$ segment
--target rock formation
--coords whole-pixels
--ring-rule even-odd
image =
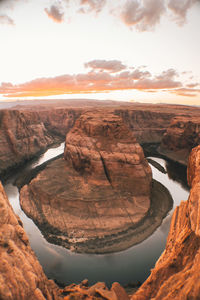
[[[165,155],[173,160],[180,162],[182,164],[187,165],[188,156],[192,148],[193,148],[200,144],[200,115],[197,117],[189,117],[191,116],[183,117],[177,117],[172,120],[163,137],[161,145],[159,152]]]
[[[127,126],[126,127],[121,118],[111,113],[97,112],[93,113],[89,112],[82,115],[76,122],[75,126],[67,135],[64,155],[65,159],[77,172],[86,177],[88,182],[98,181],[97,185],[110,186],[117,191],[124,190],[136,197],[135,202],[138,202],[138,207],[144,215],[150,206],[149,199],[152,177],[150,168],[144,157],[143,151],[141,147],[137,142],[133,134]],[[145,203],[144,213],[142,207],[142,203]]]
[[[175,209],[173,216],[165,250],[157,262],[150,276],[136,293],[132,296],[132,300],[160,299],[164,300],[177,299],[183,300],[190,299],[199,299],[200,293],[200,212],[200,145],[192,150],[189,158],[188,169],[188,182],[191,187],[190,195],[188,201],[181,202],[180,206]]]
[[[9,203],[6,195],[0,182],[0,300],[46,300],[44,299],[52,300],[61,299],[58,288],[53,281],[47,279],[37,259],[30,246],[28,238],[23,228],[23,225],[21,221],[14,213]]]
[[[47,239],[79,252],[102,253],[118,251],[129,247],[143,240],[153,232],[160,224],[163,218],[171,207],[171,198],[163,186],[155,182],[151,192],[152,182],[151,170],[144,156],[142,149],[136,141],[133,134],[123,122],[121,118],[113,114],[104,114],[100,111],[95,113],[89,112],[81,115],[70,132],[67,134],[65,151],[64,155],[65,159],[59,159],[51,163],[42,171],[27,185],[22,188],[20,194],[20,199],[23,210],[39,225]],[[161,192],[163,196],[163,201],[158,200]],[[159,201],[159,212],[156,206],[155,201]],[[149,210],[150,204],[154,209]]]
[[[0,110],[0,175],[1,175],[17,166],[34,157],[38,154],[45,150],[51,145],[64,139],[66,133],[73,125],[76,118],[79,114],[79,110],[64,110],[57,109],[55,110],[42,111],[38,112],[37,111],[9,110]]]
[[[111,289],[109,290],[103,282],[99,282],[90,287],[88,286],[88,282],[87,280],[83,280],[81,284],[77,285],[73,284],[67,286],[63,289],[62,294],[67,296],[63,299],[66,300],[116,300],[128,300],[130,299],[123,287],[118,283],[117,282],[113,283]]]
[[[0,185],[0,300],[62,300],[60,299],[68,300],[80,299],[91,300],[100,300],[104,299],[111,300],[128,300],[129,298],[122,286],[118,283],[113,283],[111,290],[106,287],[105,283],[98,283],[92,286],[88,286],[88,281],[85,280],[79,285],[72,284],[61,290],[52,280],[48,280],[43,271],[42,268],[30,246],[28,238],[23,228],[23,225],[19,217],[15,215],[9,203],[1,182]]]
[[[75,121],[80,115],[88,110],[100,108],[107,112],[111,112],[122,117],[127,126],[133,131],[137,141],[141,144],[159,144],[164,133],[170,124],[170,121],[177,116],[183,116],[187,117],[200,115],[200,109],[186,106],[166,105],[157,105],[133,103],[134,104],[111,101],[78,100],[68,101],[48,101],[46,100],[42,102],[38,100],[36,106],[33,101],[27,106],[28,100],[24,104],[8,110],[0,110],[0,176],[2,176],[7,172],[20,165],[41,152],[46,150],[49,146],[57,141],[64,141],[66,135],[73,126]]]
[[[23,187],[20,194],[21,204],[26,213],[43,226],[46,223],[57,231],[56,239],[64,245],[77,251],[94,252],[103,252],[114,251],[112,244],[114,239],[120,239],[119,234],[125,232],[131,227],[133,227],[146,216],[150,206],[151,180],[151,170],[144,156],[141,148],[130,131],[123,123],[120,117],[110,114],[105,116],[98,112],[94,114],[90,112],[82,115],[76,122],[74,127],[66,137],[65,160],[60,159],[48,165],[30,184]],[[88,245],[84,250],[84,244]],[[105,245],[101,244],[102,239]],[[109,246],[109,236],[111,240]],[[124,247],[128,247],[125,242]]]

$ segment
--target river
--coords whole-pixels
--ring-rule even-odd
[[[180,204],[181,200],[187,200],[189,193],[188,189],[180,182],[178,173],[182,172],[177,167],[172,168],[175,175],[169,174],[170,167],[168,163],[163,159],[153,157],[151,158],[168,170],[167,175],[152,166],[153,178],[163,184],[170,192],[174,201],[173,209],[168,214],[160,226],[151,236],[141,243],[121,252],[110,254],[99,255],[89,254],[77,254],[59,246],[48,243],[32,220],[25,215],[20,206],[19,199],[19,192],[14,183],[18,175],[16,171],[4,184],[4,187],[10,202],[16,214],[18,214],[23,222],[25,231],[28,235],[32,249],[34,250],[46,274],[49,278],[54,279],[65,284],[78,283],[87,277],[91,285],[98,281],[105,281],[108,286],[113,282],[117,281],[123,285],[133,282],[142,282],[149,276],[151,267],[152,269],[155,263],[164,249],[172,215],[176,206]],[[48,150],[38,158],[28,163],[24,168],[23,172],[34,168],[38,166],[52,158],[57,156],[64,152],[64,142],[59,147],[53,148]],[[176,178],[171,179],[170,177]]]

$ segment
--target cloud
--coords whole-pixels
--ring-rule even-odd
[[[96,13],[97,13],[101,12],[106,3],[106,0],[82,0],[80,1],[81,9],[80,7],[80,12],[85,13],[92,11]],[[85,8],[88,8],[86,11]]]
[[[187,84],[188,89],[189,88],[193,88],[199,86],[200,84],[196,82],[197,83],[193,83]]]
[[[125,24],[129,26],[135,26],[139,31],[143,31],[150,30],[154,28],[156,24],[158,24],[162,15],[165,11],[164,0],[140,0],[142,1],[134,0],[128,0],[125,4],[122,11],[121,16],[122,19]]]
[[[5,15],[0,15],[0,24],[13,25],[14,25],[14,23],[13,18],[12,20],[9,16]]]
[[[141,67],[134,68],[132,67],[129,68],[117,60],[112,60],[108,61],[102,60],[95,60],[86,63],[85,66],[93,68],[89,72],[71,75],[67,74],[59,76],[46,78],[39,78],[22,84],[14,85],[11,83],[5,82],[0,85],[0,93],[6,97],[29,97],[70,94],[89,93],[106,92],[118,90],[136,90],[148,92],[168,91],[177,95],[191,96],[195,96],[200,90],[193,87],[194,83],[189,83],[185,86],[180,80],[177,80],[179,73],[173,69],[166,70],[157,75],[152,75],[149,71],[145,70]]]
[[[147,31],[151,30],[155,28],[157,24],[159,24],[162,16],[168,16],[180,25],[185,24],[188,11],[197,3],[200,1],[198,0],[140,0],[142,1],[136,0],[127,0],[125,4],[121,8],[121,18],[124,23],[130,27],[134,27],[140,31]]]
[[[181,88],[169,91],[172,93],[180,96],[195,97],[199,94],[200,94],[200,89],[188,88],[182,87],[184,88]]]
[[[95,60],[85,63],[85,67],[90,67],[90,68],[103,71],[103,70],[110,71],[108,72],[112,73],[118,72],[124,69],[126,69],[126,67],[121,61],[115,60],[108,60],[110,61],[104,60]]]
[[[63,22],[64,18],[64,12],[62,11],[62,7],[59,5],[55,5],[57,4],[53,5],[49,8],[50,9],[46,8],[44,9],[49,18],[50,18],[54,21],[58,23],[59,23]]]
[[[181,0],[183,1],[177,0],[169,0],[168,4],[168,8],[174,13],[175,17],[175,19],[179,25],[183,25],[184,24],[186,20],[186,16],[188,11],[194,4],[198,2],[197,0]]]

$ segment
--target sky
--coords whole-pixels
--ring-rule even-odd
[[[200,105],[200,0],[69,0],[0,0],[0,101],[7,101],[19,99],[70,99],[74,98],[105,99],[154,103],[172,103],[194,105]]]

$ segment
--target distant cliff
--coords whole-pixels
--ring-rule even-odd
[[[35,111],[7,110],[0,110],[0,175],[32,158],[36,155],[45,150],[54,143],[64,140],[66,132],[72,127],[75,121],[76,117],[80,114],[79,110],[61,109],[54,109],[56,110],[39,111],[41,112]]]
[[[183,164],[187,165],[188,156],[192,148],[193,148],[200,144],[200,114],[198,117],[194,116],[194,117],[190,116],[184,117],[177,117],[172,120],[169,126],[163,136],[160,148],[159,147],[159,152],[170,158]]]
[[[181,116],[188,118],[192,116],[200,117],[200,109],[196,109],[192,107],[167,105],[133,104],[121,103],[115,102],[93,101],[83,102],[70,102],[70,105],[64,105],[59,102],[54,102],[36,106],[20,106],[19,108],[6,110],[0,110],[0,176],[24,163],[26,161],[44,151],[52,144],[60,141],[64,141],[66,133],[73,127],[75,120],[79,117],[81,113],[91,110],[95,112],[96,109],[102,109],[105,114],[111,112],[122,117],[124,121],[134,133],[137,140],[140,144],[148,144],[155,143],[160,144],[163,136],[169,126],[171,121],[174,117]],[[166,136],[163,145],[167,146]],[[167,157],[168,152],[164,153]]]

